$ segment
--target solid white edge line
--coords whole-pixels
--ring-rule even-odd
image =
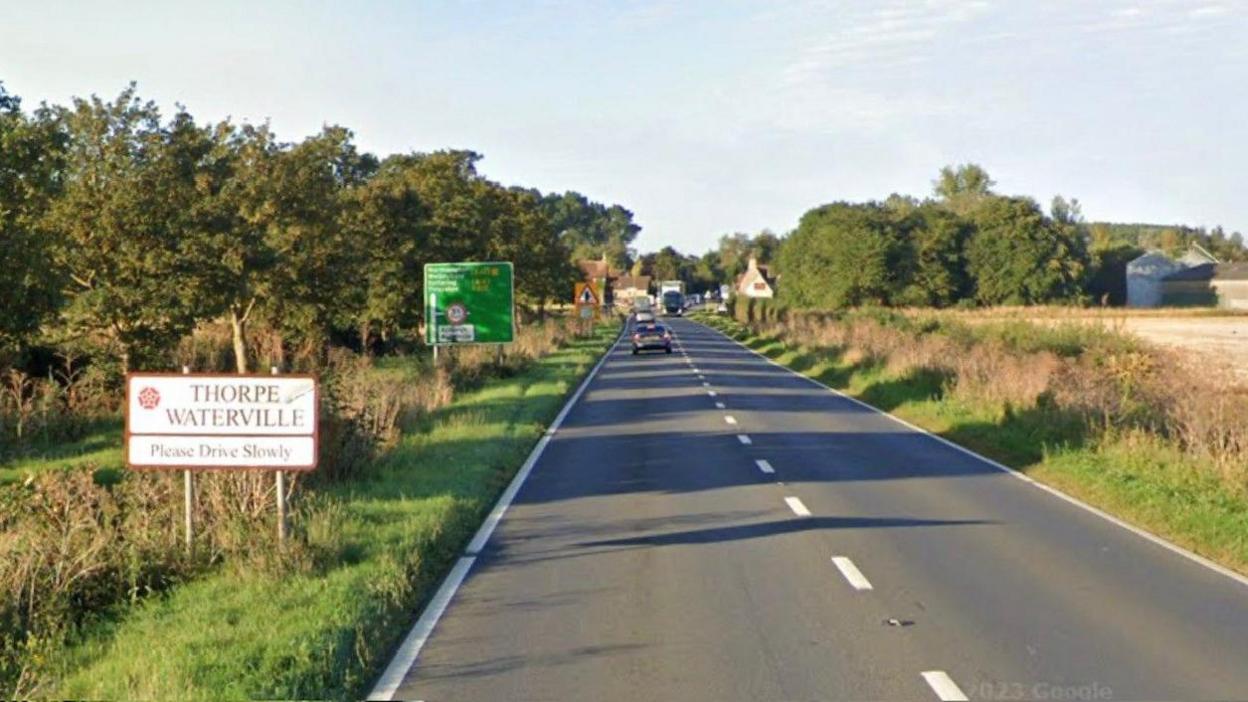
[[[862,407],[869,409],[890,419],[895,422],[1034,486],[1070,504],[1093,514],[1154,544],[1248,587],[1248,576],[1238,573],[1172,542],[1127,522],[1058,489],[1041,483],[1022,473],[882,410],[779,363],[750,348],[717,329],[703,325],[749,352],[760,357],[769,363]]]
[[[749,436],[744,434],[738,434],[737,437],[740,443],[744,445],[748,445],[753,444]]]
[[[774,469],[768,461],[764,459],[757,459],[755,462],[760,471],[764,473],[770,474],[774,474]]]
[[[476,533],[466,550],[426,607],[371,690],[367,700],[390,701],[412,668],[437,623],[475,562],[475,557],[479,554],[542,454],[548,443],[604,364],[616,350],[624,336],[624,331],[604,353],[560,411],[534,447],[524,463]]]
[[[437,623],[475,562],[475,557],[461,556],[452,570],[400,646],[398,651],[369,694],[367,699],[388,701],[392,699],[414,663],[417,656],[427,641]]]
[[[925,671],[920,674],[942,702],[965,702],[969,699],[945,671]]]
[[[842,556],[833,556],[831,560],[852,587],[859,591],[872,590],[873,588],[870,582],[850,558]]]
[[[787,506],[798,516],[803,517],[808,517],[812,515],[810,511],[799,498],[792,496],[786,496],[784,500]]]

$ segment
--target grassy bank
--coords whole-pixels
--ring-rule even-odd
[[[24,481],[34,476],[51,470],[79,468],[85,466],[97,467],[101,470],[115,473],[123,468],[122,433],[122,423],[119,418],[95,421],[86,435],[79,439],[42,446],[37,446],[22,456],[0,463],[0,485]]]
[[[827,335],[836,342],[812,343],[813,334],[795,332],[783,322],[747,325],[726,317],[701,316],[700,320],[784,365],[1020,471],[1240,572],[1248,572],[1248,482],[1238,452],[1243,449],[1239,434],[1245,397],[1231,390],[1216,409],[1221,420],[1232,425],[1215,428],[1220,441],[1205,446],[1195,431],[1166,426],[1156,419],[1155,397],[1129,384],[1135,377],[1112,359],[1139,359],[1148,356],[1135,340],[1094,330],[1080,340],[1077,331],[1011,327],[940,331],[974,337],[933,340],[931,328],[901,330],[875,324],[877,335],[896,337],[886,342],[868,338],[872,324]],[[952,354],[951,348],[971,359],[983,355],[984,376],[978,383],[930,357]],[[1082,395],[1078,401],[1087,403],[1102,390],[1097,384],[1112,387],[1113,410],[1102,408],[1103,416],[1080,408],[1066,394]],[[1120,375],[1098,381],[1091,374],[1108,375]],[[921,351],[926,344],[936,346],[929,355]]]
[[[47,664],[48,678],[38,694],[66,698],[220,699],[225,698],[357,698],[362,696],[417,610],[573,388],[617,332],[604,325],[593,339],[574,341],[511,376],[489,381],[422,417],[358,479],[310,491],[294,519],[303,545],[296,567],[238,570],[227,567],[97,621],[77,643]],[[402,369],[382,368],[381,372],[401,378]]]

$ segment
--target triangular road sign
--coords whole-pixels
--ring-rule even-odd
[[[578,283],[578,290],[575,303],[581,306],[598,306],[598,300],[593,287],[583,283]]]

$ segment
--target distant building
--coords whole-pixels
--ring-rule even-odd
[[[752,256],[749,260],[747,270],[736,280],[735,294],[746,297],[759,298],[774,298],[774,280],[769,276],[768,266],[758,264],[757,259]]]
[[[600,302],[605,305],[611,298],[610,285],[614,277],[604,253],[602,260],[582,260],[577,262],[577,266],[581,273],[583,281],[592,285],[599,295],[603,298]]]
[[[1216,259],[1201,250],[1193,248],[1181,258],[1176,260],[1159,251],[1151,251],[1129,262],[1126,269],[1127,307],[1157,307],[1163,304],[1163,280],[1177,273],[1197,267],[1216,263]]]
[[[628,307],[632,305],[634,299],[638,297],[648,297],[651,280],[651,276],[640,276],[622,275],[612,281],[612,287],[615,306]]]
[[[1233,309],[1248,310],[1248,263],[1206,263],[1178,271],[1164,278],[1161,285],[1162,291],[1161,304],[1168,306],[1216,306]]]

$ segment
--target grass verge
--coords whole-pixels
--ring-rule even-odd
[[[579,340],[537,361],[516,376],[491,381],[430,414],[377,462],[368,479],[319,491],[304,508],[307,539],[322,555],[307,571],[282,576],[224,571],[189,583],[97,623],[51,667],[61,673],[49,692],[56,698],[198,699],[317,698],[354,699],[362,696],[423,603],[572,390],[618,332],[617,326],[602,326],[591,339]]]
[[[0,485],[24,481],[32,476],[46,471],[90,466],[114,475],[123,469],[122,422],[120,418],[93,421],[84,436],[74,441],[44,444],[40,443],[27,455],[17,457],[0,463]]]
[[[695,319],[716,329],[756,351],[796,371],[1002,463],[1232,569],[1248,574],[1248,485],[1238,491],[1206,466],[1156,436],[1143,434],[1092,433],[1084,426],[1066,425],[1043,412],[1007,411],[976,405],[944,396],[943,378],[919,372],[897,375],[880,362],[852,362],[836,350],[793,346],[778,338],[760,335],[730,317],[702,315]]]

